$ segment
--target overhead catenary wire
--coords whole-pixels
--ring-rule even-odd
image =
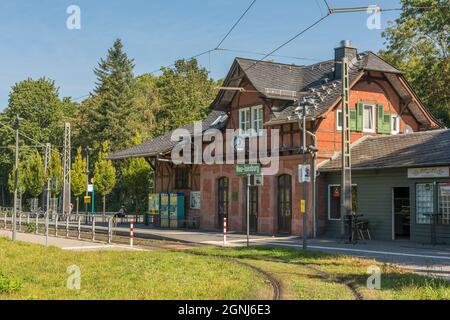
[[[235,49],[225,48],[218,48],[217,51],[233,52],[238,53],[252,54],[255,55],[265,56],[268,54],[266,53],[261,52],[246,50]],[[302,60],[318,61],[322,61],[326,59],[321,59],[306,57],[301,57],[284,55],[272,54],[271,57],[276,57],[289,59]]]
[[[36,144],[41,146],[41,147],[45,148],[45,143],[43,143],[31,137],[19,130],[18,131],[19,135],[31,141]],[[14,131],[15,133],[15,129],[11,126],[7,124],[3,123],[5,122],[0,121],[0,125]],[[53,149],[57,152],[61,155],[61,152],[56,149]]]
[[[209,49],[198,54],[196,54],[188,58],[187,60],[190,60],[204,55],[209,54],[217,50],[220,46],[228,37],[231,33],[241,21],[254,4],[255,4],[256,0],[253,0],[252,2],[247,8],[241,15],[238,20],[237,20],[229,30],[225,36],[220,40],[218,44],[215,48]],[[175,63],[169,65],[161,67],[150,72],[148,73],[153,74],[159,72],[166,68],[170,68],[176,65],[175,64]]]
[[[252,2],[247,8],[241,15],[239,18],[233,25],[229,30],[227,33],[221,40],[218,44],[215,49],[218,49],[236,27],[247,13],[255,3],[256,1],[257,0],[253,0]]]
[[[328,14],[321,17],[305,28],[303,29],[292,37],[268,53],[262,58],[256,61],[244,70],[244,72],[247,71],[252,68],[259,63],[263,61],[267,58],[272,55],[276,52],[296,39],[303,34],[317,25],[331,15],[333,13],[328,13]]]

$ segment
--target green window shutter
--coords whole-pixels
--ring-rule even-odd
[[[356,119],[356,130],[359,131],[363,131],[363,112],[364,106],[363,108],[363,103],[358,103],[357,106],[357,111],[356,109],[357,114]]]
[[[392,117],[390,113],[386,113],[384,114],[383,129],[383,133],[390,134],[391,132],[391,125]]]
[[[384,130],[384,120],[385,122],[384,115],[384,106],[380,104],[378,105],[377,106],[377,132],[380,133],[385,133]]]
[[[356,131],[357,129],[357,111],[354,109],[350,109],[350,130],[352,131]]]

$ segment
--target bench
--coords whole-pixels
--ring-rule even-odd
[[[198,217],[192,217],[194,218],[183,219],[177,220],[181,223],[179,224],[182,225],[187,229],[197,229],[199,228],[200,220],[199,222],[200,218]]]

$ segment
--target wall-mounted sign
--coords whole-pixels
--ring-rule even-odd
[[[426,168],[409,168],[408,171],[408,178],[438,178],[449,177],[450,175],[450,168],[448,167],[428,167]]]
[[[311,180],[311,165],[307,164],[308,165],[299,165],[298,167],[298,171],[299,183],[310,182]]]
[[[191,191],[190,194],[190,208],[193,209],[200,209],[201,207],[201,201],[200,203],[201,196],[200,191]]]
[[[84,202],[85,204],[89,204],[91,201],[91,196],[84,196]]]
[[[253,180],[252,183],[253,186],[263,186],[263,182],[264,180],[263,175],[259,174],[255,174],[257,175],[251,176],[253,177],[252,180]]]
[[[253,164],[247,163],[243,163],[245,164],[236,164],[235,170],[236,168],[236,174],[240,175],[259,174],[260,174],[261,170],[261,165],[258,163]]]

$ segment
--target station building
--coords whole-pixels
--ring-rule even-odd
[[[441,239],[449,241],[450,134],[430,113],[420,100],[401,72],[370,51],[360,53],[346,41],[334,50],[334,59],[310,65],[295,65],[239,58],[234,60],[222,87],[210,107],[210,113],[202,123],[201,132],[205,133],[212,128],[224,132],[228,129],[239,130],[239,142],[249,158],[253,141],[259,140],[264,129],[271,138],[275,132],[279,139],[278,171],[263,176],[263,186],[251,186],[247,201],[246,177],[236,174],[236,164],[173,164],[170,153],[179,142],[173,139],[173,131],[154,139],[110,155],[111,159],[118,160],[133,157],[145,157],[154,169],[154,193],[180,193],[184,195],[185,220],[195,220],[200,229],[221,230],[224,216],[228,219],[228,229],[240,232],[246,231],[247,203],[250,207],[250,229],[253,233],[302,235],[302,217],[300,201],[303,197],[303,184],[299,183],[298,167],[303,161],[302,146],[302,133],[296,111],[298,99],[311,102],[313,107],[309,109],[306,128],[316,136],[308,135],[307,144],[315,146],[318,152],[307,154],[307,163],[311,165],[313,183],[309,184],[306,206],[308,236],[338,236],[340,186],[341,116],[342,68],[341,61],[344,56],[350,61],[350,116],[355,210],[368,219],[373,239],[391,239],[408,238],[419,241],[426,240],[429,235],[431,213],[439,213],[441,217],[436,235]],[[225,147],[236,147],[236,138],[225,140]],[[182,128],[194,134],[195,128],[193,123]]]

